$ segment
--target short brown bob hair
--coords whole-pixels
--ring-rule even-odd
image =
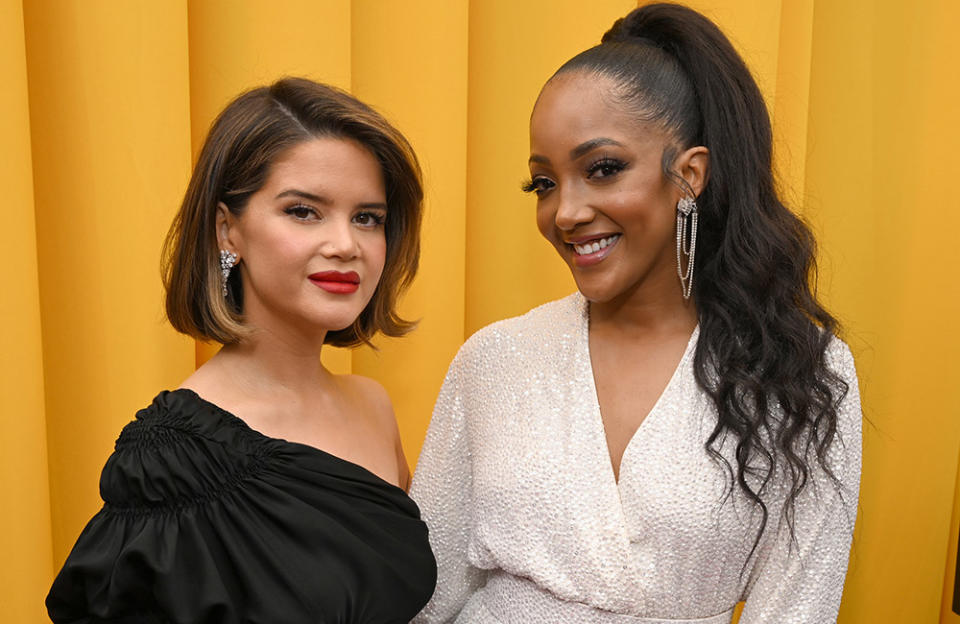
[[[352,139],[370,151],[381,165],[388,207],[385,224],[386,254],[382,277],[370,301],[350,327],[327,333],[325,342],[339,347],[369,343],[376,331],[398,337],[411,330],[415,324],[400,318],[396,310],[398,297],[410,284],[418,268],[423,193],[419,163],[407,139],[377,112],[342,90],[301,78],[284,78],[269,86],[253,89],[235,98],[213,123],[193,171],[182,205],[170,228],[164,245],[162,265],[168,318],[176,330],[202,340],[212,340],[225,344],[235,342],[250,334],[243,320],[243,286],[236,270],[228,281],[228,297],[223,297],[215,223],[218,203],[223,202],[234,216],[242,214],[251,195],[263,186],[276,159],[292,146],[316,138]]]

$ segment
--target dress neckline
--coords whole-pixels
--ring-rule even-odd
[[[212,409],[227,423],[240,429],[260,442],[286,446],[330,460],[347,468],[356,470],[376,483],[401,492],[406,496],[406,490],[384,479],[364,466],[338,456],[318,447],[308,444],[284,439],[267,435],[252,427],[245,421],[231,412],[202,397],[195,391],[189,388],[178,388],[167,393],[171,395],[185,397],[201,405]]]
[[[688,340],[683,353],[666,384],[651,408],[630,437],[621,456],[618,475],[614,470],[598,395],[592,362],[589,338],[590,317],[589,312],[589,301],[578,291],[575,295],[579,307],[580,317],[579,335],[580,343],[579,347],[582,353],[589,390],[593,405],[592,419],[599,430],[601,451],[609,478],[618,492],[622,481],[625,467],[632,447],[640,435],[653,425],[647,425],[663,411],[662,405],[668,395],[672,392],[695,349],[699,336],[699,323],[695,326]]]

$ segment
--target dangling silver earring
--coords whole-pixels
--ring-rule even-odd
[[[692,291],[697,232],[698,210],[694,198],[684,197],[679,200],[677,207],[677,228],[676,232],[677,250],[677,270],[681,283],[682,293],[685,300],[689,299]],[[681,260],[685,256],[687,260],[687,267],[684,273]],[[689,234],[687,233],[689,222]]]
[[[222,293],[225,298],[228,296],[228,278],[233,267],[237,262],[238,257],[236,253],[225,250],[220,250],[220,265],[222,277]]]

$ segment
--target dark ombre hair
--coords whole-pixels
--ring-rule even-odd
[[[694,361],[695,377],[716,408],[718,420],[706,443],[707,452],[725,468],[730,478],[729,496],[735,483],[762,512],[762,521],[751,552],[755,551],[769,518],[765,497],[780,469],[787,474],[788,492],[783,512],[793,535],[795,503],[815,468],[822,469],[838,484],[827,462],[827,454],[837,434],[837,407],[848,389],[844,381],[828,367],[826,350],[839,324],[815,298],[815,241],[809,228],[779,199],[772,169],[772,137],[770,120],[763,98],[747,67],[724,34],[708,19],[687,7],[671,4],[652,4],[637,9],[615,22],[600,44],[577,55],[556,73],[583,72],[604,77],[615,83],[613,96],[640,120],[660,125],[672,139],[662,158],[664,175],[683,187],[683,180],[671,168],[676,155],[694,146],[706,146],[710,155],[707,182],[698,198],[699,220],[693,294],[701,328]],[[719,452],[729,433],[736,439],[734,468]]]
[[[406,139],[377,112],[344,91],[302,78],[284,78],[269,86],[253,89],[235,98],[215,120],[204,143],[180,209],[169,230],[164,247],[163,262],[167,317],[176,330],[200,339],[217,341],[225,344],[238,341],[249,332],[243,321],[243,286],[237,270],[228,279],[228,298],[222,295],[218,244],[215,230],[217,205],[222,202],[234,216],[243,213],[251,196],[265,184],[272,164],[291,147],[314,138],[352,139],[370,152],[379,163],[385,184],[387,207],[385,226],[386,258],[380,281],[370,301],[350,327],[327,333],[325,342],[339,347],[368,343],[377,330],[393,337],[406,333],[415,325],[401,318],[396,311],[398,297],[411,282],[418,267],[423,194],[420,169],[415,154]]]

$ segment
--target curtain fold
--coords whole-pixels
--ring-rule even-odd
[[[573,291],[574,281],[535,227],[535,201],[518,190],[527,173],[529,114],[541,86],[563,61],[596,42],[614,20],[636,6],[635,0],[530,0],[409,0],[284,0],[0,0],[0,152],[7,205],[0,241],[3,394],[0,493],[7,504],[0,539],[0,620],[43,622],[42,596],[86,520],[98,507],[97,477],[121,426],[160,389],[175,387],[216,350],[173,333],[164,320],[159,247],[186,188],[192,161],[213,118],[241,90],[298,74],[350,90],[386,115],[411,140],[425,172],[426,199],[421,270],[401,309],[421,324],[410,337],[375,340],[378,350],[325,349],[323,360],[335,372],[371,375],[391,392],[410,466],[414,465],[448,361],[465,338],[481,327]],[[960,226],[960,204],[950,185],[960,174],[953,146],[960,144],[956,112],[960,89],[959,4],[938,0],[913,4],[846,0],[690,0],[730,35],[757,77],[773,118],[776,169],[783,196],[814,228],[820,244],[820,294],[842,321],[859,367],[866,416],[861,510],[839,622],[960,622],[951,609],[957,526],[960,411],[955,320],[960,314],[953,239]]]
[[[52,544],[43,379],[37,250],[31,163],[30,121],[22,7],[19,0],[0,0],[0,84],[4,85],[0,98],[0,152],[6,164],[0,168],[0,188],[4,188],[5,204],[3,225],[0,229],[0,265],[3,277],[0,293],[0,393],[4,404],[0,411],[0,493],[5,511],[0,532],[0,549],[4,562],[0,570],[0,619],[12,622],[40,622],[44,616],[42,602],[52,574]]]
[[[535,225],[535,200],[519,191],[527,171],[529,115],[542,85],[562,63],[575,54],[599,42],[601,35],[615,20],[636,6],[635,0],[600,0],[590,3],[589,10],[581,3],[536,1],[519,3],[508,0],[487,0],[470,3],[466,227],[465,337],[493,321],[522,313],[542,303],[571,293],[576,288],[566,266],[556,258],[555,249],[539,235]]]
[[[960,220],[960,202],[948,186],[960,173],[955,152],[960,133],[955,117],[960,89],[960,70],[952,60],[960,56],[955,30],[960,20],[960,5],[946,2],[926,2],[916,7],[890,3],[817,2],[814,8],[806,174],[806,214],[815,225],[821,247],[822,293],[847,327],[847,339],[857,357],[864,403],[864,467],[859,521],[840,621],[937,622],[941,602],[960,431],[957,354],[960,338],[951,326],[960,312],[960,291],[953,273],[955,240]]]
[[[425,176],[425,200],[420,267],[416,281],[400,306],[403,318],[420,320],[417,330],[403,338],[376,338],[377,351],[366,347],[353,352],[352,372],[377,379],[389,392],[397,415],[401,437],[411,470],[415,465],[435,399],[449,363],[462,342],[464,333],[465,223],[468,70],[467,65],[468,1],[449,0],[440,4],[431,0],[411,0],[401,3],[353,2],[351,86],[354,94],[380,111],[405,134],[417,153]]]
[[[29,91],[37,255],[43,352],[54,562],[62,562],[85,521],[98,508],[97,484],[101,467],[121,426],[160,389],[175,384],[192,370],[192,342],[171,332],[164,322],[158,278],[159,247],[189,170],[189,103],[185,4],[160,0],[132,3],[36,0],[23,5]]]

